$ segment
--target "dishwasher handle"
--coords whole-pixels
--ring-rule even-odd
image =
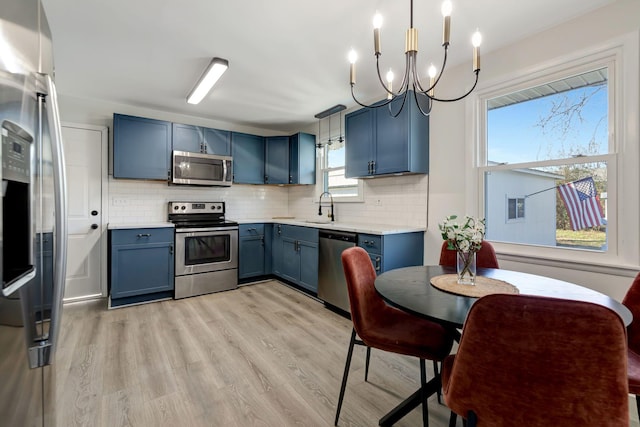
[[[321,230],[319,232],[319,238],[323,239],[336,240],[357,244],[357,234],[353,233],[339,231]]]

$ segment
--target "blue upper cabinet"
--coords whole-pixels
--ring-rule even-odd
[[[241,184],[264,184],[265,166],[265,138],[254,135],[236,132],[232,132],[231,134],[234,175],[233,182]]]
[[[118,114],[114,114],[113,123],[113,178],[120,178],[162,180],[167,180],[170,169],[171,139],[172,131],[170,122]]]
[[[174,123],[172,128],[173,136],[173,150],[223,155],[227,156],[231,155],[231,132],[227,131],[196,126]]]
[[[374,132],[374,111],[370,109],[364,108],[348,114],[345,118],[345,154],[346,158],[345,169],[345,176],[350,178],[353,177],[361,177],[371,175],[371,169],[373,154]]]
[[[290,137],[290,146],[289,167],[290,171],[288,184],[316,184],[316,146],[315,135],[304,133],[298,133]]]
[[[267,137],[265,144],[266,149],[265,162],[265,171],[264,184],[289,184],[289,159],[290,155],[289,144],[289,136],[278,136],[276,137]]]
[[[205,153],[229,156],[231,155],[231,132],[229,131],[209,128],[204,128],[204,143]]]
[[[406,173],[428,173],[429,157],[429,123],[428,118],[421,114],[415,102],[411,91],[403,109],[397,117],[393,117],[389,110],[395,113],[401,108],[402,99],[395,99],[390,106],[374,109],[362,109],[347,115],[345,120],[346,146],[346,177],[358,177]]]

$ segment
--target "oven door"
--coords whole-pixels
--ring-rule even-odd
[[[238,263],[238,227],[233,228],[199,229],[176,229],[176,236],[175,275],[179,276],[200,273],[231,269],[237,269]]]

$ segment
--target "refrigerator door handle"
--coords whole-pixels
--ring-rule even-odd
[[[43,75],[48,95],[46,99],[48,104],[46,109],[52,147],[53,173],[54,177],[55,235],[53,295],[49,331],[49,337],[50,351],[45,352],[46,356],[41,362],[45,365],[51,364],[54,358],[56,348],[62,320],[62,306],[66,276],[67,242],[67,207],[66,176],[64,162],[64,152],[62,144],[62,134],[59,110],[55,85],[50,75]]]

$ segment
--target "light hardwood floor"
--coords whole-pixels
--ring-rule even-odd
[[[351,328],[351,322],[327,309],[319,302],[274,280],[242,287],[237,290],[178,300],[166,301],[107,311],[105,301],[65,305],[64,324],[56,361],[57,417],[59,426],[150,426],[332,426]],[[418,387],[418,359],[373,350],[368,383],[364,381],[364,348],[356,346],[339,426],[377,426],[379,418]],[[429,401],[431,427],[446,427],[450,411],[433,396]],[[396,426],[421,426],[421,414],[417,408]],[[635,401],[630,411],[635,419]],[[433,375],[428,362],[429,379]]]

